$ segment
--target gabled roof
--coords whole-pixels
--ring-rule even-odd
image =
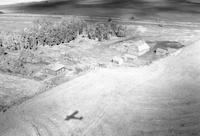
[[[139,51],[149,50],[150,48],[148,44],[143,40],[138,40],[135,44],[137,48],[138,51],[141,52]]]
[[[64,65],[60,63],[56,63],[48,65],[47,69],[55,71],[59,70],[66,67],[64,66],[66,65]]]

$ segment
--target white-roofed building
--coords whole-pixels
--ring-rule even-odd
[[[66,71],[66,69],[65,65],[64,65],[60,63],[56,63],[52,64],[48,65],[48,66],[45,70],[46,73],[49,74],[54,75],[58,75]]]
[[[139,40],[141,39],[133,41],[128,44],[128,54],[139,56],[140,56],[148,52],[149,50],[150,52],[150,46],[143,40]]]

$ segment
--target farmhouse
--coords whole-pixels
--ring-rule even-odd
[[[56,63],[52,64],[48,65],[48,66],[45,70],[46,73],[49,74],[54,75],[58,75],[66,71],[66,69],[65,65],[59,63]]]
[[[143,40],[137,40],[133,42],[132,41],[132,45],[128,47],[128,54],[137,55],[135,56],[140,56],[146,53],[150,50],[150,46]]]

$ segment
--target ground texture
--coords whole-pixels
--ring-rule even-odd
[[[39,91],[42,86],[42,84],[41,83],[30,79],[26,79],[24,78],[1,73],[0,74],[0,107],[0,111],[5,108],[9,106],[17,103],[22,101],[28,97],[34,96]]]
[[[181,53],[176,56],[172,56],[160,60],[148,66],[137,68],[126,68],[106,69],[98,70],[68,82],[23,103],[10,109],[5,112],[0,113],[0,135],[3,136],[53,136],[196,136],[200,135],[200,61],[200,41],[183,49]],[[83,120],[70,120],[66,121],[65,118],[69,113],[77,110],[80,112],[76,116],[82,116]]]

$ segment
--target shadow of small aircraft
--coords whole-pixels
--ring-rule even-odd
[[[66,116],[65,120],[68,121],[72,119],[81,120],[83,119],[82,115],[81,117],[76,117],[76,116],[79,112],[80,111],[75,111],[71,114]]]

